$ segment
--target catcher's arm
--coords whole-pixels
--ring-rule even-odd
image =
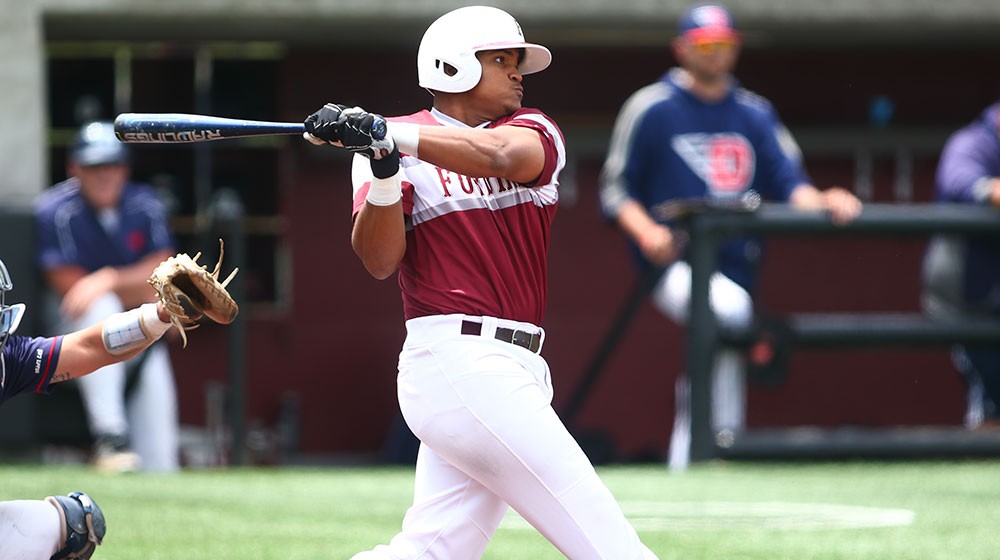
[[[150,303],[128,311],[115,314],[100,322],[83,329],[65,335],[62,345],[52,382],[59,382],[84,376],[104,366],[132,358],[147,348],[162,336],[171,326],[170,317],[161,304]]]

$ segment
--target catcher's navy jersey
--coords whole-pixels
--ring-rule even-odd
[[[168,228],[166,210],[150,185],[128,183],[124,188],[116,215],[117,227],[105,228],[101,223],[100,218],[81,195],[79,179],[72,178],[54,186],[40,195],[35,207],[39,248],[39,264],[44,270],[66,265],[78,265],[90,273],[106,266],[118,267],[134,263],[150,253],[165,249],[172,249],[174,243]]]
[[[50,382],[59,358],[63,337],[43,338],[35,338],[19,336],[11,336],[3,348],[2,359],[0,366],[0,404],[22,392],[31,391],[41,394],[48,394],[50,390]]]
[[[742,88],[735,81],[726,98],[710,104],[689,93],[681,84],[688,78],[684,70],[674,67],[658,81],[634,93],[624,105],[616,123],[601,181],[601,204],[606,215],[614,218],[625,199],[633,199],[648,208],[672,199],[737,197],[751,189],[767,200],[786,202],[796,187],[809,181],[802,167],[799,149],[767,100]],[[749,290],[753,282],[753,265],[759,254],[758,244],[747,237],[723,245],[719,258],[719,270]]]

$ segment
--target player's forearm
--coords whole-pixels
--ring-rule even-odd
[[[81,279],[87,275],[87,271],[80,266],[69,265],[47,270],[43,273],[49,286],[61,297],[65,296],[68,291]]]
[[[112,289],[118,296],[126,308],[136,307],[144,303],[150,303],[156,301],[155,293],[151,290],[148,281],[151,273],[159,263],[172,255],[171,251],[163,250],[146,256],[135,264],[115,269],[114,283]]]
[[[812,185],[808,184],[801,184],[793,190],[789,199],[789,204],[797,209],[807,211],[821,211],[826,209],[825,201],[820,191]]]
[[[544,152],[537,132],[525,128],[510,126],[502,126],[495,129],[456,129],[444,127],[422,126],[419,130],[419,159],[463,175],[474,177],[501,177],[520,183],[529,183],[540,177],[544,164]]]
[[[75,332],[65,335],[56,369],[52,382],[59,382],[84,376],[102,367],[132,358],[146,349],[163,335],[170,328],[169,316],[158,303],[145,312],[142,308],[115,314],[100,322]]]
[[[621,204],[618,211],[617,220],[620,228],[632,239],[638,243],[644,233],[657,224],[643,206],[633,199],[628,199]]]
[[[162,250],[150,254],[144,257],[139,261],[133,264],[117,268],[113,288],[116,292],[132,290],[136,288],[140,288],[144,290],[148,290],[148,286],[147,282],[151,273],[159,263],[172,255],[169,250]]]
[[[401,201],[388,206],[377,206],[367,202],[356,217],[352,235],[352,247],[369,273],[377,279],[385,279],[395,272],[406,250],[405,228]]]

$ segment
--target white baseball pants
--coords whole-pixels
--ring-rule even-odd
[[[0,560],[48,560],[65,544],[62,534],[63,522],[55,506],[44,500],[14,500],[10,501],[0,501]]]
[[[712,426],[715,431],[727,430],[738,432],[744,428],[746,412],[746,394],[745,365],[739,351],[731,349],[722,349],[716,355],[712,375]],[[715,271],[710,278],[709,285],[710,307],[720,323],[729,326],[748,326],[753,319],[753,302],[749,292],[721,273]],[[689,316],[691,293],[691,268],[687,262],[677,261],[666,270],[652,293],[653,304],[665,315],[679,324],[686,324]],[[690,410],[689,379],[684,375],[679,377],[675,386],[675,404],[676,410],[668,456],[668,464],[672,470],[683,470],[688,466],[690,458]]]
[[[354,560],[479,560],[510,505],[570,560],[651,560],[657,558],[640,540],[607,487],[601,482],[590,461],[551,408],[552,389],[548,365],[542,357],[516,345],[494,339],[497,326],[540,332],[537,326],[492,318],[449,315],[407,320],[407,337],[399,359],[398,394],[401,411],[411,429],[422,442],[417,459],[414,500],[403,521],[402,530],[388,544],[353,556]],[[461,321],[467,318],[483,322],[482,335],[461,335]]]

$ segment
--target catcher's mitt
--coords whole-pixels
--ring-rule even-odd
[[[194,322],[205,316],[219,324],[230,324],[238,314],[238,306],[225,289],[240,269],[236,268],[221,284],[218,280],[224,249],[222,240],[220,238],[220,253],[218,262],[213,272],[209,273],[205,267],[197,264],[200,252],[192,258],[184,253],[180,253],[163,261],[153,271],[148,281],[155,290],[162,305],[181,334],[185,348],[187,340],[185,331],[198,327]]]

